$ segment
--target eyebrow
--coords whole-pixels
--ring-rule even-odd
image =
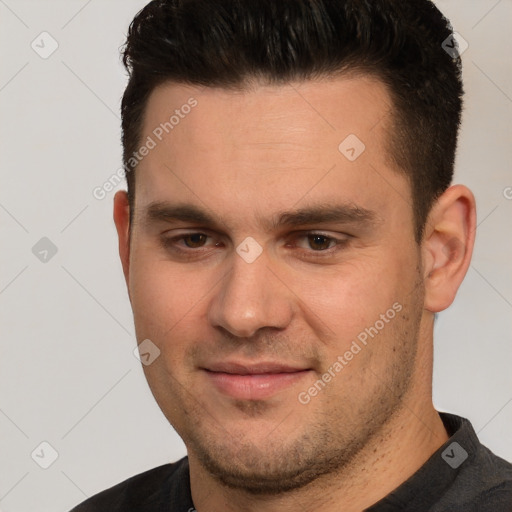
[[[355,205],[330,205],[327,204],[309,207],[279,214],[276,219],[271,222],[272,228],[287,227],[294,227],[312,224],[340,223],[347,224],[373,224],[377,217],[375,212]]]
[[[279,213],[269,219],[259,218],[262,225],[268,230],[276,230],[283,227],[291,228],[315,224],[338,223],[354,225],[367,226],[375,224],[377,220],[376,212],[351,204],[323,204]],[[145,218],[146,222],[188,222],[218,229],[224,224],[221,219],[217,219],[207,211],[191,204],[174,204],[166,202],[153,202],[146,207]]]
[[[145,215],[147,221],[164,221],[169,222],[176,221],[189,222],[208,225],[216,225],[217,223],[212,215],[201,209],[193,205],[184,204],[182,205],[175,205],[165,202],[156,202],[148,204]]]

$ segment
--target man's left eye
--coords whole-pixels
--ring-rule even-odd
[[[336,245],[336,240],[331,237],[325,235],[319,234],[308,234],[307,237],[309,247],[315,251],[323,251],[328,249]]]

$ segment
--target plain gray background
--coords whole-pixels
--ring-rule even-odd
[[[103,184],[121,165],[119,102],[126,82],[118,52],[131,19],[146,0],[0,0],[0,153],[1,157],[0,226],[2,239],[0,283],[1,332],[0,373],[0,509],[4,512],[63,512],[94,493],[136,473],[181,457],[186,449],[155,405],[133,351],[136,345],[130,309],[118,257],[111,212],[113,192],[101,201],[93,198],[93,189]],[[434,400],[437,408],[469,417],[483,442],[502,457],[512,460],[512,176],[512,74],[510,65],[512,8],[511,0],[440,0],[436,2],[470,46],[463,55],[466,103],[455,182],[465,183],[475,192],[478,204],[479,226],[473,264],[453,306],[439,316],[435,330]],[[58,251],[53,255],[47,241],[39,242],[45,236]],[[46,470],[39,466],[49,464],[56,452],[59,457]],[[48,57],[53,44],[59,47]],[[47,262],[40,260],[45,249]]]

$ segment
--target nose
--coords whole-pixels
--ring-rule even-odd
[[[236,253],[233,254],[231,268],[219,284],[209,305],[208,315],[210,324],[215,327],[221,327],[238,337],[251,337],[260,329],[268,327],[282,329],[288,326],[293,316],[293,295],[283,282],[278,276],[276,271],[271,268],[271,263],[264,252],[255,261],[248,263]]]

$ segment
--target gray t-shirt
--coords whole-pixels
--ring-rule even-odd
[[[512,464],[495,455],[480,443],[469,421],[451,414],[440,413],[450,438],[419,470],[390,494],[366,510],[366,512],[512,512]],[[70,512],[195,512],[191,496],[188,461],[186,457],[175,463],[162,466],[133,477],[91,498],[75,508]]]
[[[366,510],[366,512],[418,511],[439,512],[512,512],[512,464],[497,456],[480,443],[470,422],[466,419],[447,413],[439,413],[450,438],[442,447],[438,449],[420,469],[390,494]]]

